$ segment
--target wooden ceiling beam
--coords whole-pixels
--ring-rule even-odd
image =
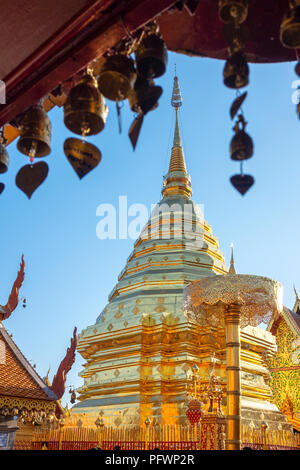
[[[108,0],[97,0],[89,7],[77,15],[23,64],[4,80],[6,87],[6,105],[0,105],[0,126],[12,121],[16,116],[48,94],[60,84],[78,73],[96,58],[100,57],[117,43],[131,33],[142,27],[154,18],[170,8],[177,1],[171,0],[140,0],[112,2]]]

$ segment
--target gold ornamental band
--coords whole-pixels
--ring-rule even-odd
[[[236,444],[241,445],[241,440],[237,440],[227,439],[226,442],[227,440],[227,444]]]
[[[226,342],[226,346],[229,347],[241,347],[241,343],[239,342]]]
[[[229,391],[228,389],[227,394],[228,395],[241,396],[241,392],[237,391]]]
[[[238,415],[227,415],[227,419],[231,420],[240,421],[240,416]]]

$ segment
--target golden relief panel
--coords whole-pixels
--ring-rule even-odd
[[[49,413],[54,411],[56,406],[56,402],[52,401],[42,401],[31,399],[22,398],[14,397],[0,396],[0,409],[6,407],[10,410],[16,408],[19,410],[25,409],[31,411],[31,410],[42,411]]]
[[[159,313],[164,312],[166,311],[166,307],[162,305],[159,306],[154,309],[155,312]]]
[[[281,409],[288,395],[292,401],[294,412],[300,412],[300,389],[299,385],[300,381],[300,369],[294,364],[293,360],[296,357],[293,357],[294,352],[292,345],[296,340],[295,336],[285,322],[282,320],[276,332],[277,347],[278,347],[276,355],[268,360],[268,366],[271,371],[271,382],[270,384],[273,392],[274,400],[279,409]]]

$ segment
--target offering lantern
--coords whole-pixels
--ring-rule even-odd
[[[198,399],[192,399],[188,404],[188,408],[186,412],[186,415],[192,425],[197,425],[200,421],[203,415],[203,410],[202,406],[203,406],[202,402]]]

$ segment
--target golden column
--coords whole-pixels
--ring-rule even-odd
[[[240,356],[240,305],[233,304],[227,307],[225,314],[226,336],[226,345],[227,367],[226,366],[227,375],[227,450],[240,450],[241,444],[240,422],[241,420],[241,379]]]
[[[267,323],[273,313],[282,312],[282,286],[277,282],[261,276],[239,275],[232,273],[225,276],[211,276],[191,283],[185,290],[184,308],[185,314],[189,321],[197,323],[201,326],[226,327],[227,382],[227,431],[226,450],[241,450],[241,381],[240,358],[240,328],[249,325],[256,326],[263,322]]]

